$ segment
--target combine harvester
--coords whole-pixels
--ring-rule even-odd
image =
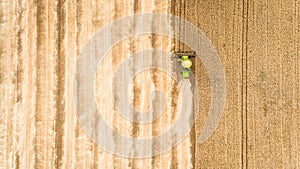
[[[183,70],[181,72],[183,80],[184,79],[189,79],[192,65],[193,65],[191,58],[196,56],[195,52],[176,52],[172,55],[179,60],[177,61],[180,62],[180,66],[181,65]]]

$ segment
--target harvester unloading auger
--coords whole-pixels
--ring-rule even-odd
[[[195,52],[175,52],[174,55],[174,57],[178,58],[178,62],[180,62],[180,64],[182,67],[182,72],[181,70],[182,78],[184,79],[188,79],[190,76],[191,68],[193,64],[191,59],[189,58],[194,57],[195,57]]]

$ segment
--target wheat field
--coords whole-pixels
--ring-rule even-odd
[[[0,0],[0,111],[0,168],[20,168],[24,169],[37,168],[76,168],[80,169],[91,168],[183,168],[300,168],[300,38],[300,0],[158,0],[35,0]],[[192,23],[205,33],[217,51],[225,69],[226,81],[226,100],[225,109],[217,128],[204,144],[197,141],[207,118],[212,99],[210,80],[205,66],[200,59],[196,58],[193,65],[193,70],[199,93],[199,107],[197,118],[188,135],[177,145],[162,154],[146,158],[130,158],[117,155],[105,150],[96,144],[83,129],[75,112],[74,99],[74,74],[79,55],[95,33],[111,22],[124,17],[144,13],[159,13],[176,15]],[[177,81],[162,71],[156,69],[143,72],[133,78],[129,87],[131,104],[138,110],[144,111],[149,109],[151,104],[155,105],[154,110],[162,108],[160,97],[150,97],[152,91],[157,88],[164,93],[167,100],[161,117],[144,125],[124,119],[116,112],[114,98],[107,89],[112,88],[118,92],[128,86],[110,82],[120,65],[130,54],[148,49],[158,49],[171,52],[192,50],[178,40],[159,35],[147,34],[124,39],[111,48],[104,58],[96,72],[95,85],[97,107],[109,125],[116,131],[133,138],[143,138],[156,136],[172,127],[177,118],[180,105],[179,90]],[[153,57],[147,60],[133,60],[133,62],[144,64],[148,62],[176,72],[179,68],[171,58],[157,59],[157,54],[153,53]],[[135,21],[114,29],[121,32],[127,28],[133,32],[137,31],[138,25]],[[137,73],[134,63],[127,72],[131,74]],[[119,140],[113,140],[112,145],[122,145]],[[160,148],[154,146],[153,151]],[[194,99],[193,105],[198,104]],[[85,100],[78,101],[85,104]],[[196,38],[194,43],[199,43]]]

